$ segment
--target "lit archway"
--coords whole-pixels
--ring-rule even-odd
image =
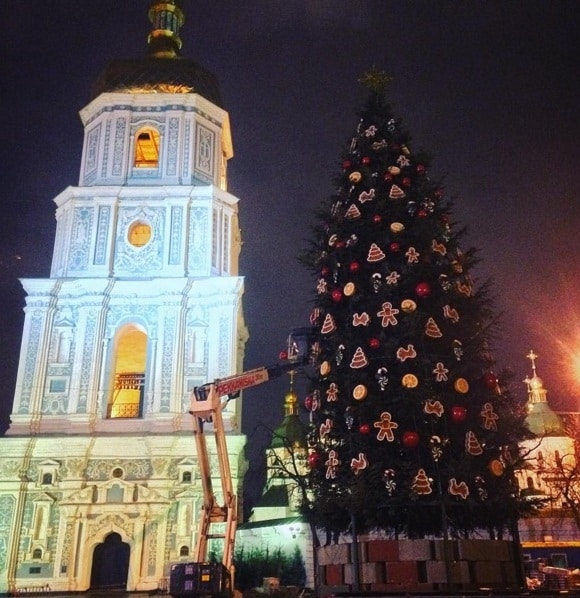
[[[141,417],[145,384],[145,376],[147,357],[147,335],[139,326],[132,324],[127,324],[120,329],[115,336],[113,366],[113,390],[109,401],[108,418],[136,418]]]
[[[159,163],[160,134],[154,127],[148,127],[138,130],[135,137],[135,145],[134,168],[157,168]]]

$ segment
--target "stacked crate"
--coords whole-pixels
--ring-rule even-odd
[[[518,577],[513,558],[513,544],[509,541],[475,540],[448,540],[447,547],[449,558],[446,565],[443,540],[391,540],[361,539],[358,543],[359,579],[361,591],[386,593],[409,592],[434,592],[447,589],[447,568],[449,568],[454,588],[458,590],[478,590],[482,588],[499,589],[518,589]],[[318,552],[320,582],[323,594],[352,591],[355,580],[352,549],[351,544],[345,543],[321,547]]]

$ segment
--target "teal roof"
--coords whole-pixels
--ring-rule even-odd
[[[306,522],[305,518],[301,516],[296,516],[292,517],[289,517],[277,519],[273,519],[254,522],[249,522],[245,523],[238,527],[239,530],[251,529],[255,529],[265,527],[270,527],[301,522],[304,523]]]

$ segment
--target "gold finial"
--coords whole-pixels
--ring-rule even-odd
[[[184,23],[184,16],[183,12],[178,5],[175,0],[152,0],[148,14],[150,20],[153,28],[148,38],[149,52],[152,55],[158,57],[173,57],[177,56],[182,46],[182,42],[179,36],[179,30]]]
[[[380,92],[384,91],[388,83],[394,79],[384,71],[378,69],[374,64],[370,70],[364,73],[358,80],[358,82],[376,92]]]
[[[295,371],[290,369],[289,373],[290,379],[290,388],[285,396],[284,403],[285,415],[297,415],[298,411],[298,397],[294,389],[294,381]]]

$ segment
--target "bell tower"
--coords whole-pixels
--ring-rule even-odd
[[[151,591],[161,587],[170,563],[189,556],[196,542],[198,514],[204,501],[189,409],[192,387],[241,371],[247,335],[242,309],[244,282],[237,269],[241,244],[238,222],[238,199],[227,191],[227,162],[233,155],[230,125],[215,76],[181,54],[180,30],[185,14],[175,0],[153,1],[148,12],[151,27],[145,56],[111,61],[95,82],[89,102],[80,112],[84,134],[78,186],[67,187],[55,198],[57,226],[49,278],[21,280],[26,296],[24,327],[10,427],[0,442],[0,540],[0,593],[14,593],[23,586],[48,587],[54,592],[82,591],[119,585],[129,591]],[[231,401],[223,413],[233,487],[243,497],[245,436],[241,432],[241,401]],[[124,557],[114,580],[101,567],[111,562],[110,551],[122,544]],[[218,460],[215,443],[208,440],[209,460]]]
[[[223,108],[216,78],[196,63],[180,56],[179,29],[185,20],[182,10],[173,2],[153,2],[148,14],[153,27],[148,39],[148,55],[136,59],[112,61],[96,81],[91,101],[79,112],[85,129],[78,187],[69,187],[55,198],[57,227],[50,279],[21,281],[28,295],[24,337],[10,434],[111,431],[116,428],[164,431],[189,428],[187,405],[192,386],[232,374],[241,366],[246,335],[241,308],[243,279],[237,275],[240,241],[237,214],[238,199],[227,192],[227,163],[233,154],[228,113]],[[227,417],[231,429],[239,428],[239,415],[233,406]]]

